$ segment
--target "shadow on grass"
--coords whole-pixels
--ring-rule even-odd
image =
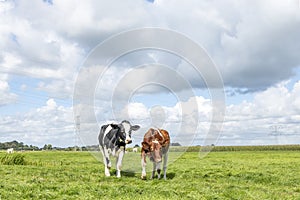
[[[129,177],[135,177],[136,173],[133,171],[122,171],[121,174],[122,172],[122,176]]]
[[[125,177],[140,177],[141,174],[139,173],[133,172],[135,171],[131,171],[125,170],[127,171],[121,171],[121,175]],[[173,172],[169,173],[167,173],[167,181],[168,179],[172,179],[177,175]],[[111,175],[115,175],[116,174],[116,170],[114,169],[112,170],[111,171]],[[161,174],[161,179],[163,179],[163,174]],[[158,178],[157,177],[157,174],[156,174],[154,179]],[[149,174],[150,176],[151,171]]]
[[[161,174],[161,178],[159,179],[157,179],[157,174],[155,174],[155,175],[151,180],[150,177],[151,174],[149,174],[151,173],[147,174],[147,177],[141,180],[155,181],[156,179],[157,181],[164,180],[163,178],[163,174]],[[167,173],[167,179],[165,180],[172,180],[176,175],[176,174],[172,172],[173,173]]]
[[[167,173],[167,179],[172,179],[177,175],[173,172],[171,173]]]
[[[125,170],[127,171],[121,171],[121,176],[128,177],[135,177],[136,175],[137,174],[133,171],[131,171]],[[115,169],[114,169],[110,170],[111,177],[112,176],[116,176],[116,174],[117,170]]]

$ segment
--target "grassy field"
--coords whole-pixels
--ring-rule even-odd
[[[169,168],[167,174],[168,180],[140,180],[140,153],[129,153],[125,155],[124,170],[121,179],[117,179],[113,173],[111,177],[104,177],[103,164],[98,161],[99,153],[92,154],[88,152],[50,152],[32,152],[14,153],[24,155],[24,165],[16,165],[0,164],[0,199],[253,199],[300,199],[300,151],[250,151],[228,152],[212,152],[200,160],[198,152],[171,152]],[[0,159],[5,156],[6,152],[0,152]]]

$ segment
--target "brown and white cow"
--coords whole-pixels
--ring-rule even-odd
[[[151,178],[151,179],[154,177],[156,170],[158,175],[158,179],[160,179],[161,165],[162,159],[163,161],[164,180],[165,178],[166,180],[167,163],[168,159],[168,154],[170,143],[170,139],[169,134],[166,130],[154,128],[150,128],[144,136],[144,138],[142,144],[141,157],[142,173],[141,178],[144,179],[146,178],[146,156],[147,158],[148,156],[153,163],[153,168]]]

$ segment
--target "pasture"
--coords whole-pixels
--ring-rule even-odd
[[[1,177],[0,188],[0,199],[132,199],[231,199],[300,199],[300,151],[236,151],[212,152],[200,160],[198,152],[170,152],[170,162],[168,167],[167,180],[149,180],[150,173],[147,174],[148,180],[141,180],[140,154],[131,152],[125,155],[123,165],[125,169],[122,173],[122,179],[117,179],[113,172],[111,177],[105,177],[103,164],[98,161],[99,152],[92,154],[88,152],[43,151],[39,152],[19,152],[14,154],[21,154],[24,159],[23,165],[16,165],[0,162],[0,173]],[[0,159],[6,156],[6,152],[0,152]],[[149,170],[152,164],[148,161]]]

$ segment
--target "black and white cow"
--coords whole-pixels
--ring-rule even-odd
[[[117,158],[116,160],[117,178],[121,177],[121,170],[122,160],[125,152],[125,148],[126,144],[130,144],[132,141],[131,136],[131,132],[134,131],[138,130],[141,126],[137,125],[132,126],[129,121],[124,120],[119,124],[107,124],[102,126],[98,137],[100,150],[102,152],[104,165],[105,165],[105,174],[106,176],[110,176],[111,161],[109,157],[111,155],[115,156]]]

